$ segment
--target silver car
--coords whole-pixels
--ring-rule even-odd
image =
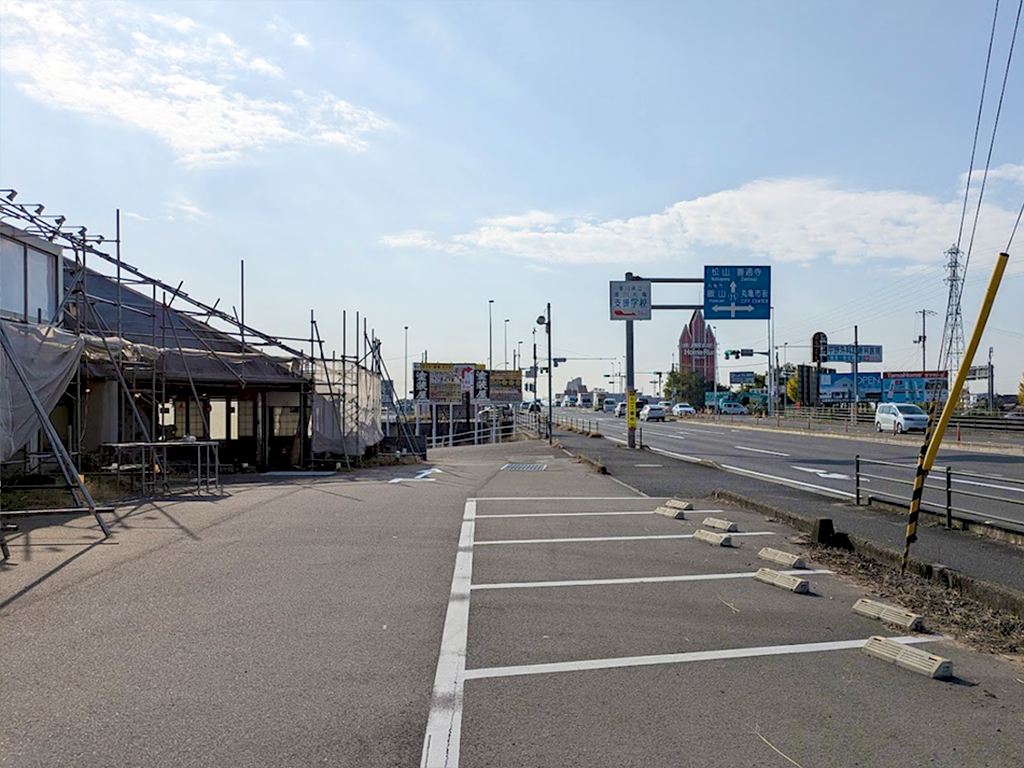
[[[886,403],[878,406],[875,412],[875,427],[878,432],[885,431],[899,433],[918,430],[926,431],[928,420],[928,414],[918,406],[911,404],[900,404]]]

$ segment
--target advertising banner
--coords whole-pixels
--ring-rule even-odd
[[[853,377],[852,373],[822,373],[819,382],[819,396],[821,401],[826,403],[837,402],[848,402],[853,400],[854,392]],[[882,373],[859,373],[857,392],[859,400],[880,400],[882,395]]]
[[[492,403],[517,403],[522,402],[522,375],[520,371],[497,370],[489,372],[489,398]]]
[[[887,372],[883,374],[883,393],[882,398],[884,402],[925,404],[933,402],[937,399],[940,403],[945,401],[948,397],[948,371],[935,371]]]

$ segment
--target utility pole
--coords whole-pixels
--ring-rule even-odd
[[[533,380],[533,387],[534,399],[535,401],[539,399],[537,395],[538,371],[538,362],[536,336],[536,327],[533,330]]]
[[[993,347],[989,346],[988,363],[988,409],[991,415],[995,413],[995,406],[994,399],[995,395],[994,386],[994,367],[992,362],[993,352]]]
[[[408,386],[409,365],[408,362],[408,331],[409,327],[407,325],[403,327],[405,332],[404,349],[404,393],[403,398],[410,398],[410,392]]]
[[[922,330],[920,336],[913,342],[921,344],[922,354],[922,364],[921,371],[927,371],[926,356],[926,342],[927,338],[926,331],[926,320],[927,316],[937,316],[936,312],[926,309],[915,311],[915,314],[920,314],[922,318]]]
[[[508,324],[511,320],[507,318],[504,321],[504,370],[507,370],[509,365],[508,352]]]
[[[853,379],[853,392],[851,404],[851,421],[856,425],[857,409],[857,405],[859,402],[859,374],[858,370],[859,356],[858,326],[854,325],[854,351],[852,367]]]
[[[488,300],[488,315],[489,339],[488,370],[493,370],[493,340],[492,317],[492,308],[494,303],[494,299]]]

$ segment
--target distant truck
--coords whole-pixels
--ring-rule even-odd
[[[579,395],[578,402],[578,406],[581,408],[593,408],[593,393],[583,393]]]

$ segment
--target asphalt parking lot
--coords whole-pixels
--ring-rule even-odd
[[[650,514],[658,504],[593,475],[589,491],[570,498],[555,472],[516,473],[523,496],[517,498],[511,485],[499,498],[468,500],[445,637],[457,645],[443,650],[437,683],[452,695],[435,702],[425,745],[424,765],[503,766],[880,766],[1016,766],[1024,717],[1024,691],[1020,671],[1003,661],[964,650],[938,636],[898,631],[853,613],[850,607],[865,593],[810,564],[811,595],[798,595],[751,578],[766,563],[756,556],[762,545],[785,549],[793,532],[756,514],[730,510],[689,512],[681,522]],[[953,660],[955,679],[932,680],[870,658],[859,647],[869,636],[897,637]],[[739,548],[711,547],[691,537],[706,514],[729,517],[740,525]],[[460,708],[457,664],[445,681],[445,650],[457,656],[460,637],[465,653]],[[553,498],[535,498],[547,488]]]

